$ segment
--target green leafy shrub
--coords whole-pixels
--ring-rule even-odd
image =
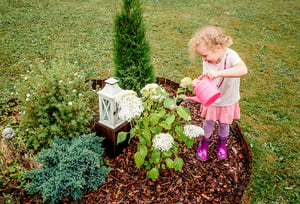
[[[114,54],[115,76],[121,79],[119,83],[122,88],[129,90],[133,90],[137,92],[143,87],[147,84],[155,82],[155,75],[153,65],[151,64],[150,47],[148,42],[146,38],[145,26],[143,20],[141,4],[139,0],[124,0],[123,3],[122,9],[120,14],[116,15],[114,26],[115,37],[114,38]]]
[[[89,83],[85,83],[84,75],[73,65],[59,63],[52,61],[47,69],[41,65],[34,68],[25,75],[23,77],[23,81],[17,85],[16,94],[20,102],[20,109],[23,111],[20,118],[21,122],[20,127],[24,129],[27,144],[35,149],[39,149],[41,147],[47,147],[51,145],[55,136],[59,136],[63,138],[73,138],[82,134],[90,132],[88,125],[94,120],[95,110],[97,107],[97,95]]]
[[[139,168],[144,165],[147,172],[147,176],[153,180],[156,180],[159,176],[159,169],[172,168],[176,171],[181,171],[184,164],[183,160],[177,155],[180,147],[180,143],[184,143],[188,148],[192,146],[194,142],[194,137],[197,137],[203,134],[203,128],[196,126],[190,124],[190,110],[181,106],[177,106],[176,103],[179,98],[186,97],[182,94],[178,94],[184,91],[186,91],[180,88],[176,97],[171,98],[169,94],[156,84],[147,84],[141,91],[143,97],[138,101],[137,94],[132,91],[125,91],[120,95],[117,101],[121,107],[119,115],[121,118],[130,121],[132,129],[131,128],[129,143],[133,137],[137,137],[139,141],[137,147],[137,151],[134,156],[136,166]],[[127,137],[127,132],[122,132],[118,134],[118,143],[125,141]]]
[[[104,165],[102,156],[104,152],[104,148],[101,147],[103,139],[102,137],[97,137],[93,134],[89,134],[80,136],[72,140],[64,140],[56,137],[54,140],[53,146],[49,149],[41,151],[36,159],[42,163],[42,170],[36,170],[27,172],[26,175],[33,180],[26,188],[27,191],[34,193],[41,193],[44,200],[48,200],[52,203],[57,203],[64,197],[69,195],[75,200],[82,197],[84,192],[96,189],[105,182],[105,179],[110,169],[103,166]]]

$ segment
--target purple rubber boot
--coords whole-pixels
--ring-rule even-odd
[[[198,159],[202,161],[206,161],[208,156],[208,150],[209,144],[211,140],[211,138],[207,138],[204,136],[202,136],[202,140],[199,144],[198,149],[196,155]]]
[[[226,145],[227,137],[220,137],[219,135],[219,141],[217,149],[217,155],[218,159],[219,159],[223,160],[227,158],[228,154],[227,156],[227,150]]]

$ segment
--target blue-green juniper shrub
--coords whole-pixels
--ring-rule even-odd
[[[103,138],[95,136],[95,134],[89,134],[80,136],[71,140],[65,140],[55,137],[52,147],[50,149],[46,149],[40,152],[37,157],[37,161],[41,162],[43,169],[30,171],[26,172],[26,175],[31,179],[31,183],[26,186],[26,190],[33,193],[41,193],[44,200],[50,201],[50,203],[57,203],[62,200],[63,197],[70,196],[75,200],[79,199],[83,196],[84,192],[88,192],[93,189],[96,189],[105,182],[106,177],[111,168],[105,167],[103,159],[104,148],[102,146]]]

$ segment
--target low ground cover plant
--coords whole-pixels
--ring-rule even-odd
[[[27,172],[26,174],[32,181],[26,188],[27,191],[34,193],[41,193],[44,201],[48,200],[52,203],[58,203],[62,198],[70,195],[75,200],[82,197],[84,193],[97,188],[104,183],[107,175],[110,169],[104,166],[103,156],[104,150],[101,145],[104,138],[95,136],[94,134],[85,135],[79,136],[72,140],[63,140],[56,137],[52,146],[50,149],[44,150],[39,153],[37,159],[42,165],[42,169]]]

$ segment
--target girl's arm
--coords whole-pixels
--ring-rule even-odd
[[[232,78],[241,77],[247,74],[248,72],[248,71],[247,67],[243,61],[241,61],[241,62],[230,68],[217,71],[215,71],[211,70],[206,73],[206,76],[210,78],[214,78],[223,77]]]

